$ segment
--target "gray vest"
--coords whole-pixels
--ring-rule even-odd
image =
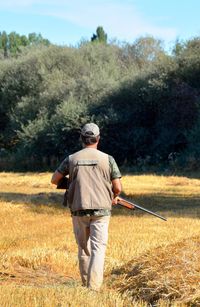
[[[69,177],[70,183],[68,195],[68,204],[72,211],[82,210],[89,209],[111,209],[112,199],[112,185],[110,175],[109,156],[106,154],[96,149],[92,148],[85,148],[78,152],[77,152],[69,157]]]

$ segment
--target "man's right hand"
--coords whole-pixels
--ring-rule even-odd
[[[117,203],[119,198],[118,194],[119,196],[122,190],[122,186],[121,183],[120,178],[115,178],[117,179],[113,179],[112,182],[112,189],[114,197],[112,201],[112,205],[117,205]]]
[[[119,200],[120,202],[120,197],[119,196],[115,196],[112,201],[112,205],[117,205],[118,203]]]

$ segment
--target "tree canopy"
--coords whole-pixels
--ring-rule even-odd
[[[196,168],[199,162],[200,146],[199,138],[200,124],[199,110],[200,70],[200,39],[196,38],[183,42],[176,42],[171,56],[164,49],[161,41],[149,36],[139,38],[131,44],[126,43],[120,44],[112,42],[108,43],[106,35],[102,27],[98,27],[97,36],[99,40],[103,32],[104,39],[103,43],[95,44],[94,40],[86,42],[77,47],[57,46],[51,44],[40,35],[33,33],[28,36],[21,36],[13,32],[9,34],[1,31],[0,40],[0,50],[3,54],[0,58],[0,143],[1,149],[0,154],[1,162],[9,158],[13,161],[15,167],[23,167],[24,162],[27,158],[42,162],[38,164],[40,168],[44,157],[49,168],[53,159],[58,160],[80,148],[79,133],[81,127],[85,122],[93,121],[100,125],[101,131],[100,149],[114,156],[119,164],[126,164],[142,168],[151,165],[158,167],[169,164],[169,154],[175,153],[176,161],[183,167],[191,166]],[[2,162],[1,169],[6,168]]]
[[[28,36],[22,35],[20,35],[13,31],[8,34],[6,31],[2,31],[1,33],[0,31],[0,52],[4,57],[5,58],[9,56],[9,55],[14,56],[15,56],[21,52],[23,47],[29,46],[32,45],[40,45],[38,44],[46,45],[50,45],[50,41],[48,39],[44,39],[41,34],[34,33],[30,33]]]
[[[98,26],[96,30],[96,34],[92,34],[94,35],[91,37],[91,41],[94,42],[107,43],[107,35],[104,30],[102,26]]]

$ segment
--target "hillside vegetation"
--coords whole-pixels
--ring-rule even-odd
[[[69,211],[61,206],[63,194],[50,185],[51,173],[0,173],[0,217],[1,221],[0,240],[0,306],[58,307],[75,306],[130,307],[134,306],[145,307],[152,305],[161,307],[172,306],[198,306],[200,299],[200,282],[199,275],[200,211],[199,206],[200,194],[199,190],[200,180],[184,177],[147,175],[139,176],[132,176],[128,175],[123,177],[124,192],[129,199],[166,217],[169,221],[165,222],[145,213],[114,207],[109,230],[109,241],[106,255],[104,284],[101,293],[94,293],[82,287],[78,270],[77,255],[77,248],[72,229],[71,219]]]
[[[54,168],[58,161],[66,155],[80,148],[78,140],[80,126],[89,121],[95,121],[101,127],[101,138],[100,149],[113,155],[119,164],[130,165],[144,171],[153,166],[160,170],[170,167],[176,169],[196,170],[199,166],[200,147],[199,140],[199,129],[200,49],[200,41],[199,37],[183,42],[176,42],[171,54],[167,53],[163,47],[162,42],[152,37],[140,37],[131,44],[111,42],[81,42],[75,47],[55,46],[36,35],[30,37],[28,45],[21,46],[18,52],[0,58],[0,134],[1,158],[0,169],[5,170],[21,169],[28,170]]]

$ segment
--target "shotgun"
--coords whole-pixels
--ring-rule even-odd
[[[156,213],[153,212],[133,203],[119,197],[118,200],[117,204],[119,204],[119,205],[127,208],[132,210],[136,208],[143,211],[155,216],[165,221],[167,221],[167,219],[161,216]]]

